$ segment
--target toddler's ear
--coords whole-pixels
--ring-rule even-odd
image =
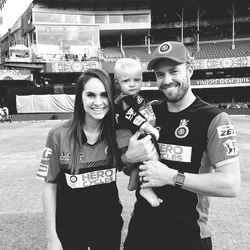
[[[115,79],[113,79],[113,84],[115,95],[116,95],[120,94],[121,90],[120,92],[120,87],[117,80]]]

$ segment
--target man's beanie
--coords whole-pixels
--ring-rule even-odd
[[[185,63],[185,62],[190,63],[190,56],[188,51],[184,44],[180,42],[170,41],[172,42],[165,42],[160,45],[153,53],[151,57],[151,59],[147,66],[148,70],[152,70],[157,62],[162,59],[168,59],[180,64]]]

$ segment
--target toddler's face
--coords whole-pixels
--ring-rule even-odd
[[[140,90],[142,85],[142,70],[136,67],[126,67],[119,70],[121,71],[117,74],[117,79],[120,89],[123,94],[129,95],[133,95],[137,94]]]

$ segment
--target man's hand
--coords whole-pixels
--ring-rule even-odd
[[[152,161],[151,160],[143,162],[143,165],[140,165],[139,168],[141,170],[139,173],[140,178],[144,181],[143,182],[141,186],[141,188],[152,187],[158,187],[166,185],[174,185],[174,180],[176,175],[178,171],[170,168],[168,167],[164,164],[158,161]]]
[[[152,159],[155,154],[155,149],[153,144],[151,140],[151,136],[149,135],[148,135],[141,139],[138,139],[141,134],[142,133],[138,131],[130,138],[129,142],[128,149],[122,158],[123,163],[127,164],[129,163],[133,163],[145,161],[151,159]]]

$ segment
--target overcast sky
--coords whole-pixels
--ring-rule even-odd
[[[8,29],[12,27],[13,25],[22,14],[27,8],[32,1],[33,0],[7,0],[2,11],[0,12],[0,16],[4,17],[3,18],[3,23],[4,24],[0,25],[0,34],[3,35],[8,31]]]

